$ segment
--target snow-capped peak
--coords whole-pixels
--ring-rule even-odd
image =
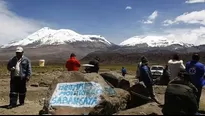
[[[37,46],[46,45],[57,45],[69,43],[76,42],[80,42],[84,41],[91,42],[101,42],[108,45],[111,45],[111,43],[103,37],[99,35],[83,35],[79,34],[74,31],[67,29],[61,29],[57,30],[51,29],[49,27],[45,27],[35,32],[24,39],[18,40],[20,41],[15,41],[8,44],[2,46],[2,48],[5,48],[13,46],[24,46],[32,44],[37,44]]]
[[[141,44],[146,44],[150,47],[165,47],[170,45],[177,44],[188,47],[193,45],[187,44],[186,44],[182,42],[175,40],[169,39],[168,37],[160,36],[136,36],[132,37],[126,40],[119,44],[122,46],[135,46]]]

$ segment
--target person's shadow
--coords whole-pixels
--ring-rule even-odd
[[[4,106],[0,106],[0,108],[4,109],[8,109],[8,106],[10,105],[2,105]],[[15,108],[21,105],[19,104],[18,105],[11,107],[13,108]]]
[[[205,115],[205,111],[201,110],[199,110],[198,113]]]

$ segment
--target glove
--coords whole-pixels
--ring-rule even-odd
[[[30,77],[26,77],[26,78],[27,83],[30,79]]]
[[[12,66],[11,71],[15,70],[15,67],[13,67]]]

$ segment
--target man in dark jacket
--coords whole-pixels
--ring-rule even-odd
[[[94,72],[97,73],[99,72],[99,63],[100,59],[97,57],[95,57],[94,60],[90,61],[89,64],[94,65],[94,67],[90,67],[86,70],[89,70],[90,73]]]
[[[142,64],[142,62],[140,62],[144,59],[145,59],[147,58],[143,56],[142,55],[141,60],[137,66],[136,77],[139,81],[143,81],[142,80],[140,77],[140,68]]]
[[[200,58],[200,55],[196,53],[195,52],[192,56],[192,60],[186,63],[186,70],[191,76],[191,83],[198,89],[197,96],[198,106],[200,102],[200,99],[202,90],[202,88],[205,84],[204,76],[205,70],[204,64],[203,64],[199,62]]]
[[[140,67],[140,77],[145,85],[148,91],[150,96],[156,103],[160,104],[156,98],[153,90],[153,82],[152,75],[150,69],[149,65],[148,67],[148,62],[147,58],[143,58],[141,61],[142,63]]]
[[[21,47],[17,47],[16,50],[16,56],[13,57],[8,63],[7,68],[10,72],[10,79],[11,77],[10,84],[10,96],[9,94],[10,99],[10,103],[8,107],[8,109],[15,107],[17,104],[17,100],[19,96],[19,99],[20,105],[24,105],[24,101],[26,96],[27,87],[26,89],[26,82],[28,82],[30,78],[31,74],[31,63],[29,59],[27,57],[23,56],[23,48]]]
[[[170,73],[168,69],[168,65],[166,65],[163,71],[163,74],[160,78],[160,84],[163,85],[167,85],[169,83]]]

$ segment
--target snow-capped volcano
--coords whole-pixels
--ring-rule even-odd
[[[61,29],[57,30],[51,29],[47,27],[45,27],[35,32],[24,39],[22,39],[18,41],[14,41],[5,45],[2,46],[2,48],[5,48],[13,46],[24,46],[34,44],[37,46],[48,45],[59,45],[68,43],[81,42],[99,42],[107,45],[111,45],[112,44],[103,37],[99,35],[82,35],[75,32],[71,30],[67,29]]]
[[[165,47],[176,44],[179,45],[186,47],[188,47],[192,46],[191,44],[187,44],[176,40],[173,40],[169,39],[169,36],[166,37],[162,36],[143,36],[145,37],[141,36],[136,36],[132,37],[126,40],[119,44],[122,46],[134,46],[143,44],[147,44],[149,48],[150,47]]]

